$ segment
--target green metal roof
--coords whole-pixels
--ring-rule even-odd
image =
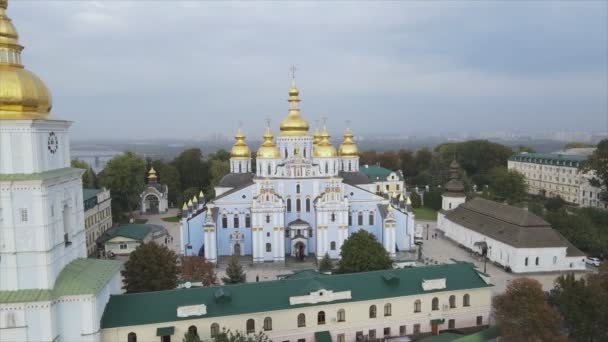
[[[75,173],[79,173],[83,172],[83,170],[76,168],[67,167],[67,168],[56,169],[39,173],[23,174],[0,174],[0,181],[21,181],[40,180],[44,181],[45,180],[63,176],[68,175]]]
[[[496,338],[501,336],[501,334],[498,326],[493,326],[486,329],[470,335],[464,336],[458,339],[454,340],[454,342],[484,342],[490,340],[496,339]]]
[[[103,191],[104,190],[98,189],[84,189],[83,187],[83,195],[84,209],[85,211],[97,205],[97,194]]]
[[[158,229],[157,226],[145,224],[124,224],[112,229],[108,230],[98,238],[97,242],[103,243],[116,237],[123,237],[143,241],[149,234]]]
[[[287,274],[278,275],[277,278],[280,279],[309,279],[319,277],[327,276],[329,274],[325,274],[313,269],[304,269],[302,270],[294,271],[293,273]]]
[[[587,156],[579,155],[556,154],[546,153],[520,153],[511,156],[508,160],[515,161],[524,162],[547,165],[565,166],[578,167],[580,162],[587,160]]]
[[[332,337],[329,331],[322,331],[320,332],[315,332],[315,341],[318,342],[332,342]]]
[[[73,295],[79,295],[96,294],[109,282],[113,275],[117,273],[121,266],[121,262],[112,260],[90,259],[79,258],[73,261],[62,269],[56,281],[53,290],[43,289],[28,289],[12,291],[0,291],[0,303],[18,303],[48,301],[64,296]]]
[[[366,175],[371,182],[382,181],[386,181],[391,172],[395,172],[399,180],[404,180],[400,171],[392,171],[378,165],[373,165],[369,166],[365,165],[359,168],[359,171]]]
[[[230,285],[219,287],[205,287],[116,295],[111,296],[102,318],[102,328],[108,328],[178,321],[194,317],[177,317],[177,308],[183,306],[205,304],[208,312],[202,317],[216,317],[287,309],[315,305],[311,304],[290,305],[289,298],[308,294],[311,289],[330,288],[336,292],[350,290],[352,298],[331,302],[330,304],[396,297],[444,291],[463,290],[489,287],[479,275],[476,269],[471,264],[461,263],[424,267],[392,270],[391,272],[400,280],[397,286],[389,284],[383,279],[384,271],[334,275],[312,278],[293,279]],[[446,288],[441,290],[423,291],[421,283],[425,279],[438,279],[446,278]],[[216,300],[216,293],[223,289],[229,290],[230,296],[229,300]],[[151,307],[155,310],[142,310]]]
[[[424,338],[420,340],[417,341],[420,342],[452,342],[462,337],[463,337],[463,335],[455,333],[449,332],[444,332],[437,335]]]

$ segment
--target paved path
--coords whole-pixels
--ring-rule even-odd
[[[179,242],[180,226],[180,222],[167,222],[162,220],[162,218],[167,217],[173,217],[177,215],[179,209],[173,208],[162,214],[142,214],[136,213],[135,218],[147,219],[147,224],[151,224],[163,226],[167,230],[168,234],[172,239],[169,239],[169,243],[167,245],[170,249],[179,254],[180,250]]]

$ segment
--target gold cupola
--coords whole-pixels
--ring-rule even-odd
[[[309,125],[307,121],[301,116],[299,106],[300,99],[299,96],[299,92],[295,84],[294,80],[289,91],[289,96],[288,100],[289,104],[289,108],[288,115],[280,124],[281,136],[304,136],[308,135]]]
[[[148,173],[148,182],[151,183],[156,183],[157,179],[157,174],[152,165]],[[3,0],[0,0],[1,1]]]
[[[8,6],[8,0],[0,0],[0,120],[21,119],[43,119],[48,118],[51,107],[51,98],[48,90],[44,83],[33,73],[25,69],[21,62],[21,53],[24,47],[18,43],[18,34],[10,19],[6,14],[6,10]]]
[[[315,127],[315,130],[313,136],[313,145],[318,145],[321,139],[321,136],[317,127]]]
[[[331,143],[329,140],[330,136],[325,126],[320,136],[320,140],[318,144],[313,146],[313,158],[333,158],[337,156],[337,152],[335,147]]]
[[[270,130],[270,127],[267,126],[263,138],[264,140],[262,144],[259,148],[256,154],[256,159],[276,159],[280,158],[280,154],[279,150],[273,141],[273,135]]]
[[[349,128],[348,128],[344,134],[344,141],[340,147],[338,152],[340,157],[357,157],[358,155],[358,149],[356,145],[353,141],[353,135]]]
[[[231,158],[238,159],[251,159],[251,151],[245,141],[246,136],[242,133],[240,128],[235,136],[236,141],[232,148],[231,153]]]

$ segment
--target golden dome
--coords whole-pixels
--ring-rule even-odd
[[[240,159],[251,159],[251,150],[245,142],[245,135],[239,130],[235,136],[236,141],[232,148],[231,153],[231,158]]]
[[[154,169],[152,165],[149,171],[148,176],[149,180],[151,178],[156,179],[157,177],[155,169]]]
[[[42,119],[47,118],[51,108],[51,98],[48,90],[44,83],[35,75],[24,68],[21,64],[21,52],[23,48],[18,41],[18,34],[10,19],[6,16],[5,11],[8,5],[7,0],[0,0],[0,113],[0,120],[7,119]]]
[[[313,136],[313,145],[317,145],[320,141],[321,140],[321,136],[317,128],[316,127]]]
[[[307,121],[301,116],[298,103],[300,102],[298,89],[297,89],[294,81],[289,91],[289,96],[288,100],[289,104],[289,109],[288,116],[280,123],[281,136],[303,136],[308,135],[309,125]]]
[[[257,159],[276,159],[280,158],[280,154],[278,149],[276,145],[274,144],[273,140],[273,136],[271,132],[269,127],[267,127],[265,133],[263,137],[264,141],[258,150],[256,154]]]
[[[358,149],[356,145],[353,141],[353,135],[352,133],[348,128],[344,134],[344,141],[340,147],[339,148],[339,155],[342,157],[357,157],[358,155]]]
[[[333,158],[337,156],[337,152],[335,147],[334,147],[329,140],[330,137],[326,128],[325,127],[320,136],[320,140],[318,144],[313,146],[313,158]]]

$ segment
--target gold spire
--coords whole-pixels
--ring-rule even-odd
[[[148,180],[154,182],[157,180],[157,177],[155,169],[154,169],[152,165],[151,167],[148,174]]]
[[[401,193],[399,197],[399,202],[404,202],[405,200],[405,199],[402,193]]]
[[[199,197],[204,198],[204,194],[202,190],[201,190],[199,194]]]
[[[194,206],[193,205],[193,204],[192,200],[189,200],[188,205],[190,207]]]
[[[352,139],[353,139],[353,135],[348,127],[344,134],[344,141],[340,147],[339,150],[339,155],[342,157],[357,157],[358,155],[358,149],[356,145],[354,143]]]
[[[183,210],[188,210],[188,207],[186,202],[184,202],[182,209]]]
[[[315,127],[315,130],[313,136],[313,145],[318,145],[319,141],[320,143],[321,137],[318,128],[319,127]]]
[[[8,6],[8,0],[0,0],[0,116],[0,120],[15,119],[46,119],[51,109],[51,98],[48,90],[44,83],[35,75],[29,71],[25,69],[21,63],[21,54],[23,47],[18,40],[18,34],[10,19],[5,12]]]
[[[199,203],[198,202],[197,196],[193,196],[192,202],[195,204]]]
[[[281,132],[281,136],[303,136],[308,135],[309,125],[307,121],[301,116],[299,106],[300,99],[299,96],[299,92],[295,84],[295,80],[293,80],[291,87],[289,91],[289,99],[288,97],[289,107],[288,115],[281,123],[280,128]]]
[[[320,140],[318,144],[313,147],[313,157],[318,158],[333,158],[337,156],[337,152],[335,147],[331,143],[329,140],[330,136],[325,126],[320,136]]]
[[[239,129],[235,137],[236,141],[232,148],[231,153],[231,158],[238,159],[251,159],[251,151],[245,141],[245,135]]]
[[[271,133],[269,125],[267,125],[266,130],[263,136],[264,140],[262,144],[258,150],[256,154],[256,159],[276,159],[280,158],[280,154],[278,149],[276,145],[274,144],[273,139],[273,134]]]

